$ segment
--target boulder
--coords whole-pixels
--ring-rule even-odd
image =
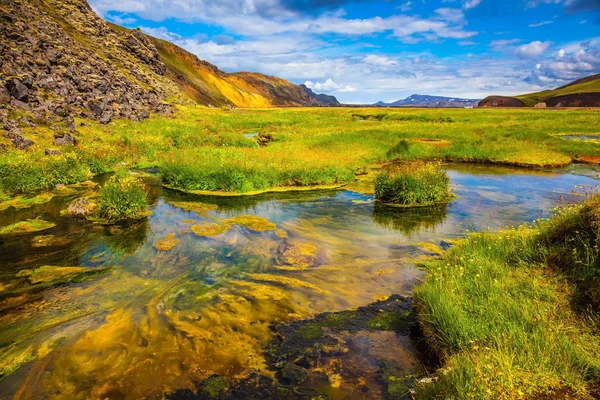
[[[63,133],[58,133],[54,135],[54,139],[53,142],[55,146],[57,146],[76,145],[78,142],[76,138],[71,135],[72,134],[61,132]]]
[[[45,155],[49,156],[50,155],[59,155],[63,153],[59,150],[55,149],[45,149]]]
[[[21,150],[25,150],[34,144],[35,143],[31,140],[26,138],[18,133],[14,132],[9,132],[4,135],[11,140],[12,145],[16,148]]]
[[[8,91],[12,97],[19,101],[26,102],[28,101],[29,93],[29,89],[22,82],[15,78],[8,80],[5,86]]]
[[[1,86],[0,87],[0,105],[5,105],[9,103],[11,98],[9,91],[5,88]]]
[[[66,211],[68,215],[80,217],[84,217],[89,215],[93,213],[97,207],[97,204],[92,202],[85,198],[80,198],[73,201],[68,207]]]

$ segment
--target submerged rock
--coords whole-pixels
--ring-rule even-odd
[[[98,207],[97,204],[85,198],[80,198],[73,201],[68,207],[66,211],[68,215],[79,217],[85,217],[93,214]]]

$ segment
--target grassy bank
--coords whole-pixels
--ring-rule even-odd
[[[600,340],[597,309],[600,305],[600,270],[598,252],[600,220],[600,196],[596,195],[582,205],[557,209],[552,219],[536,222],[533,226],[493,233],[477,233],[460,242],[440,259],[426,264],[427,277],[414,293],[420,320],[427,342],[441,357],[443,365],[438,379],[419,387],[419,398],[478,399],[551,398],[589,398],[600,393]]]
[[[71,183],[87,179],[93,174],[114,170],[116,165],[124,162],[131,167],[158,166],[168,184],[190,190],[216,190],[238,192],[250,192],[276,186],[305,186],[347,183],[373,163],[392,160],[437,159],[486,162],[532,166],[564,165],[581,156],[600,156],[600,146],[583,142],[563,140],[553,135],[568,133],[597,133],[600,117],[599,112],[586,110],[417,109],[361,109],[327,108],[252,109],[226,110],[190,106],[180,108],[174,118],[154,117],[141,123],[119,120],[105,126],[92,122],[78,120],[75,135],[80,143],[76,146],[60,148],[62,155],[45,155],[45,149],[55,149],[52,140],[56,130],[49,127],[21,127],[24,135],[36,143],[27,151],[13,149],[8,138],[0,136],[0,143],[9,150],[0,155],[0,192],[10,193],[52,187],[58,183]],[[245,138],[243,133],[258,132],[272,135],[273,141],[260,148],[255,140]]]

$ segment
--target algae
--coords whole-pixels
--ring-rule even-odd
[[[154,248],[160,251],[168,251],[172,249],[173,247],[179,243],[179,239],[175,239],[175,234],[169,234],[165,236],[165,237],[154,244]]]
[[[229,224],[242,226],[252,230],[260,232],[264,231],[275,230],[277,225],[269,221],[265,218],[246,214],[227,219],[226,222]]]
[[[229,230],[230,226],[228,224],[224,224],[213,222],[205,222],[207,223],[192,225],[190,229],[195,235],[203,237],[220,235],[224,233]]]
[[[31,219],[19,222],[0,228],[0,236],[4,236],[8,235],[19,234],[31,233],[45,230],[50,229],[55,227],[57,225],[55,223],[43,220],[38,218],[39,219]]]

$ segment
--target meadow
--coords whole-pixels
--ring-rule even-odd
[[[0,155],[0,196],[38,189],[51,189],[57,184],[84,181],[96,174],[113,170],[124,163],[130,168],[158,167],[165,184],[192,191],[219,191],[233,193],[250,193],[284,187],[340,186],[353,181],[356,175],[366,173],[372,164],[395,160],[445,160],[509,164],[529,167],[558,166],[582,159],[600,157],[600,147],[583,141],[569,141],[559,138],[561,134],[599,134],[600,113],[594,110],[418,109],[293,108],[281,109],[213,109],[196,106],[181,106],[174,117],[154,116],[140,124],[121,119],[108,125],[78,120],[75,135],[79,142],[76,146],[59,148],[64,154],[46,156],[45,149],[57,148],[52,144],[53,134],[67,128],[60,125],[49,127],[22,127],[23,134],[36,143],[26,151],[12,149],[7,138],[0,138],[8,151]],[[260,147],[256,138],[245,138],[247,133],[260,133],[273,139]]]

